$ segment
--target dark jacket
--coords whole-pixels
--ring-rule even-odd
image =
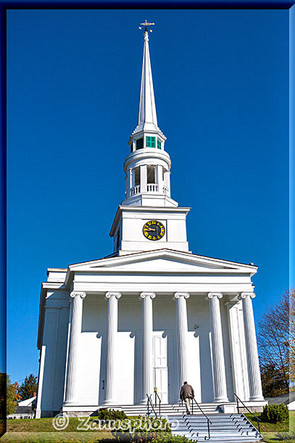
[[[194,391],[191,385],[187,384],[184,384],[181,388],[180,395],[180,399],[185,400],[183,399],[190,398],[194,398]]]

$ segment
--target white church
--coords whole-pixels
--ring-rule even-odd
[[[257,266],[202,256],[192,253],[187,239],[186,220],[190,207],[182,207],[171,197],[170,180],[171,159],[165,148],[166,137],[158,127],[149,50],[148,23],[145,24],[142,71],[138,123],[129,140],[130,151],[125,160],[124,167],[126,178],[125,200],[119,205],[110,232],[114,242],[114,251],[109,257],[70,265],[67,269],[49,268],[47,281],[41,285],[38,344],[40,352],[39,378],[36,417],[52,416],[61,411],[70,415],[89,414],[104,406],[118,408],[130,405],[146,405],[148,396],[156,390],[163,404],[171,405],[178,402],[180,388],[185,380],[194,387],[196,399],[200,404],[210,404],[226,411],[235,405],[235,393],[251,410],[260,410],[265,403],[262,392],[252,301],[255,296],[251,278],[257,271]]]

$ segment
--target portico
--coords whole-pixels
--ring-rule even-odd
[[[202,403],[213,402],[223,404],[233,401],[234,391],[245,401],[263,401],[256,388],[260,386],[260,375],[257,369],[257,347],[253,337],[245,340],[245,332],[253,320],[253,310],[248,308],[245,326],[231,335],[231,329],[235,319],[241,316],[245,298],[252,304],[253,290],[251,277],[256,271],[256,266],[240,264],[198,256],[190,253],[162,250],[109,258],[70,266],[64,274],[66,281],[71,281],[74,289],[68,297],[74,301],[70,315],[73,328],[69,333],[67,356],[67,387],[75,386],[77,378],[83,377],[83,388],[78,387],[75,396],[68,387],[63,410],[70,412],[77,409],[85,410],[85,405],[91,409],[101,405],[137,404],[146,402],[146,394],[150,395],[156,387],[164,403],[177,403],[180,384],[187,378],[194,386],[197,400]],[[248,361],[252,354],[251,371],[244,367],[243,386],[238,392],[235,385],[236,369]],[[81,357],[72,370],[72,362],[76,352]],[[217,284],[222,292],[213,291]],[[76,300],[79,304],[79,309],[74,310]],[[175,276],[176,266],[179,272]],[[82,284],[85,290],[81,291]]]

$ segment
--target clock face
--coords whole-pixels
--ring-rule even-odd
[[[143,235],[148,239],[154,241],[159,240],[163,237],[165,233],[165,229],[164,225],[160,222],[156,220],[151,220],[144,224],[143,229]]]

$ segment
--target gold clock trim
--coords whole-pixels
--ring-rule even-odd
[[[164,225],[160,222],[156,220],[150,220],[144,224],[143,229],[142,229],[144,237],[148,239],[148,240],[155,241],[160,240],[165,234],[165,229]],[[157,234],[152,234],[153,230],[153,226],[156,226],[160,228],[160,232],[156,235]]]

